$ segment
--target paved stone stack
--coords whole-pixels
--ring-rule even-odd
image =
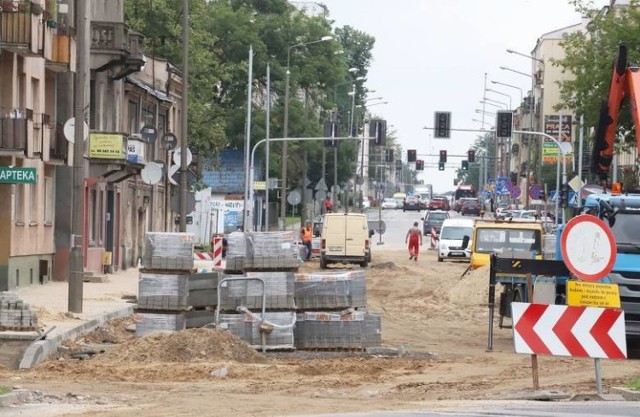
[[[265,283],[266,300],[265,307],[268,310],[295,310],[294,289],[294,276],[293,272],[274,271],[269,272],[248,272],[244,275],[248,278],[261,278]],[[235,311],[240,306],[244,306],[254,311],[259,311],[262,307],[262,301],[263,287],[260,281],[247,279],[249,280],[229,281],[225,282],[220,289],[220,305],[219,307],[221,311]]]
[[[317,309],[330,310],[366,307],[366,291],[365,274],[363,270],[356,270],[352,271],[336,271],[316,273],[295,273],[295,299],[297,308],[301,310],[319,310]]]
[[[186,328],[186,313],[189,308],[188,300],[189,288],[189,276],[193,273],[194,263],[193,255],[194,249],[194,235],[183,233],[164,233],[148,232],[146,236],[146,245],[144,255],[142,259],[143,268],[140,272],[137,315],[136,336],[142,336],[161,331],[166,332],[179,331]]]
[[[214,271],[210,273],[203,273],[193,274],[188,277],[189,283],[189,287],[187,303],[191,309],[186,312],[186,328],[198,328],[215,323],[215,308],[217,304],[218,292],[218,283],[222,276],[221,271]]]
[[[192,271],[194,267],[194,237],[192,234],[182,233],[146,232],[146,247],[142,261],[143,269],[151,271]]]
[[[252,232],[248,233],[234,232],[229,235],[225,271],[230,272],[240,272],[250,270],[270,271],[277,270],[293,270],[299,267],[299,249],[293,232]]]
[[[310,312],[298,313],[294,335],[296,348],[305,349],[363,349],[369,347],[381,346],[381,315],[357,311],[351,311],[345,314],[320,312]]]
[[[234,314],[220,314],[220,328],[227,330],[246,341],[254,348],[277,349],[294,349],[294,333],[293,329],[296,317],[295,311],[288,311],[286,312],[266,312],[263,322],[259,314],[250,313]]]
[[[30,309],[29,305],[20,300],[17,294],[9,292],[0,292],[0,331],[10,330],[15,331],[32,331],[36,329],[38,323],[36,313]]]
[[[295,273],[295,298],[297,309],[297,322],[294,335],[296,348],[305,349],[362,349],[374,346],[379,346],[381,342],[381,315],[371,314],[367,311],[366,286],[365,272],[361,269],[352,271],[326,271],[315,273]]]

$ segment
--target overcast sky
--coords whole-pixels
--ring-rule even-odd
[[[480,108],[487,73],[487,87],[511,95],[513,107],[517,107],[521,95],[517,89],[490,84],[490,79],[520,87],[526,96],[531,84],[531,78],[498,68],[504,66],[527,73],[531,71],[531,59],[507,53],[507,48],[529,55],[540,35],[581,22],[581,17],[566,0],[318,0],[327,6],[336,26],[349,25],[376,38],[373,59],[366,85],[370,90],[377,90],[372,96],[383,96],[390,104],[370,107],[370,111],[386,119],[397,132],[406,162],[406,149],[416,149],[419,159],[425,160],[425,171],[418,177],[434,185],[434,191],[443,192],[454,189],[453,179],[462,159],[450,155],[465,155],[479,134],[468,132],[452,132],[452,139],[432,139],[433,131],[422,128],[433,126],[434,111],[450,111],[452,115],[452,127],[458,129],[480,129],[482,124],[472,120],[482,118],[475,110]],[[445,171],[438,171],[437,165],[439,149],[447,149],[449,157]],[[498,101],[508,102],[508,97],[489,92],[486,96]],[[598,7],[608,4],[608,0],[593,0]],[[487,106],[484,110],[494,112],[497,107]]]

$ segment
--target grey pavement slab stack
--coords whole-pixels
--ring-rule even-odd
[[[330,310],[352,308],[363,308],[367,306],[365,273],[362,269],[352,271],[330,271],[315,273],[295,273],[295,295],[296,305],[299,310]]]
[[[191,272],[194,267],[194,235],[186,233],[152,232],[146,232],[146,243],[144,255],[142,258],[142,263],[143,269],[151,271],[165,271],[170,270]]]
[[[381,346],[381,316],[377,314],[372,314],[362,311],[350,311],[344,314],[321,312],[305,312],[297,314],[296,326],[294,331],[295,347],[301,349],[362,349]]]
[[[276,271],[261,271],[259,272],[247,272],[244,276],[248,278],[259,278],[263,280],[265,284],[266,302],[264,307],[268,310],[295,310],[294,287],[294,276],[293,272]],[[220,303],[219,310],[229,312],[235,312],[239,306],[243,306],[254,311],[260,311],[262,308],[263,296],[263,287],[260,281],[249,279],[223,282],[220,292]]]
[[[186,328],[198,328],[216,323],[215,322],[215,308],[217,304],[218,284],[222,276],[222,270],[214,270],[214,272],[193,274],[188,277],[189,281],[189,287],[187,303],[190,307],[186,314]]]
[[[225,271],[230,272],[240,272],[248,270],[290,270],[299,268],[299,250],[294,232],[289,231],[284,232],[234,232],[229,235]]]
[[[136,335],[140,337],[157,332],[170,332],[184,330],[186,326],[186,313],[190,307],[188,303],[189,287],[189,277],[194,271],[194,235],[185,233],[148,232],[145,239],[146,244],[144,254],[142,258],[143,269],[141,269],[138,290],[138,296]]]
[[[10,330],[17,331],[31,331],[35,330],[38,324],[37,316],[36,312],[31,310],[28,304],[25,303],[20,299],[16,293],[8,292],[0,292],[0,331]]]
[[[228,330],[236,336],[244,340],[255,348],[264,348],[269,350],[286,349],[294,349],[294,331],[293,329],[297,314],[293,311],[286,312],[269,312],[265,313],[264,322],[260,314],[250,314],[246,313],[238,314],[221,314],[219,320],[219,328]],[[261,331],[261,327],[268,329],[266,332]]]

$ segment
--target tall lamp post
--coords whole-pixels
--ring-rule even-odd
[[[287,139],[288,135],[289,104],[290,82],[290,62],[291,52],[293,49],[331,40],[334,38],[328,35],[314,41],[296,44],[289,46],[287,52],[287,62],[285,76],[285,92],[284,115],[283,137]],[[285,226],[287,195],[287,168],[288,150],[287,141],[284,141],[282,151],[282,174],[282,183],[280,215],[280,230],[284,230]]]
[[[509,108],[510,110],[513,109],[512,104],[512,100],[510,95],[499,91],[488,88],[486,88],[485,91],[491,92],[507,97],[509,101]]]
[[[502,66],[501,65],[500,69],[513,72],[527,77],[531,78],[532,82],[531,94],[531,98],[529,102],[530,119],[530,123],[529,130],[533,132],[534,116],[534,99],[533,101],[535,83],[535,79],[533,75],[529,74],[506,67]],[[526,168],[525,189],[525,208],[528,209],[529,207],[530,169],[531,159],[531,144],[529,144],[527,151],[527,164]]]

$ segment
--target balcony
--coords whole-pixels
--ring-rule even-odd
[[[43,40],[40,36],[43,23],[41,16],[43,12],[42,7],[40,4],[24,0],[0,0],[0,43],[3,49],[28,57],[39,56]]]
[[[29,116],[32,116],[32,111],[27,109],[13,108],[0,108],[0,151],[26,151],[28,140],[28,126]]]
[[[92,60],[91,65],[93,70],[100,72],[108,69],[115,68],[117,72],[113,79],[120,79],[131,73],[139,71],[144,64],[143,51],[143,38],[140,34],[130,31],[126,24],[118,22],[91,22],[91,48]]]
[[[49,156],[50,160],[64,161],[65,165],[68,161],[69,151],[69,143],[65,137],[64,132],[64,124],[59,122],[55,123],[55,130],[50,131],[52,136],[50,143]]]
[[[45,34],[51,32],[50,52],[48,55],[46,49],[44,50],[45,64],[47,69],[56,72],[75,72],[76,68],[76,34],[74,28],[64,27],[51,28],[47,24],[44,28]]]

